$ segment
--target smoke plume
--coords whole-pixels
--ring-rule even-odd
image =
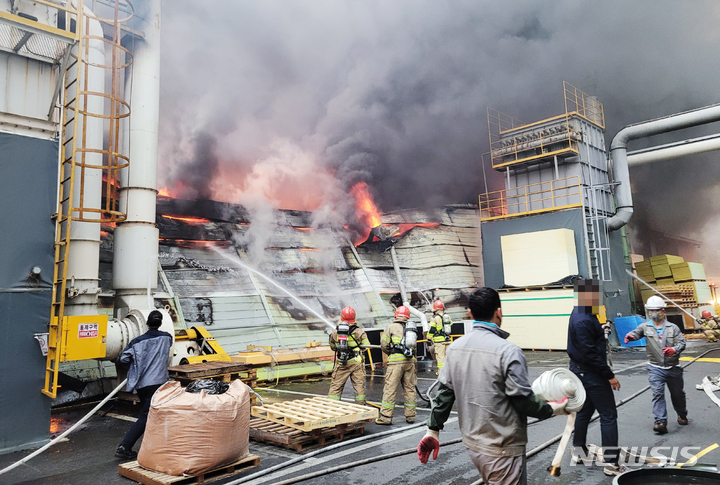
[[[672,1],[523,1],[455,0],[443,3],[430,0],[313,0],[245,2],[175,0],[164,3],[161,96],[161,153],[168,183],[177,182],[200,196],[244,204],[260,191],[274,207],[304,209],[347,207],[347,189],[360,180],[368,183],[381,210],[476,201],[478,192],[484,191],[481,157],[489,148],[485,108],[492,107],[528,122],[564,113],[563,79],[603,101],[607,125],[606,144],[625,125],[719,102],[717,91],[720,4],[709,0],[688,3]],[[636,228],[663,226],[667,232],[703,239],[709,222],[717,217],[717,153],[631,169],[637,213],[632,222]],[[500,187],[502,178],[488,168],[490,191]],[[643,142],[634,142],[630,148],[640,148]]]

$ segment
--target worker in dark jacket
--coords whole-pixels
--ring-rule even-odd
[[[154,310],[148,315],[147,322],[148,331],[142,335],[132,340],[119,358],[121,365],[129,366],[126,388],[128,392],[137,391],[141,406],[138,418],[126,435],[117,449],[115,456],[122,459],[133,460],[138,456],[132,449],[139,438],[144,433],[152,397],[156,390],[168,381],[168,364],[173,338],[171,334],[158,330],[162,323],[163,317],[161,312]]]
[[[573,438],[573,445],[577,455],[588,457],[590,453],[586,444],[587,430],[591,418],[596,409],[600,417],[600,424],[605,474],[610,476],[620,474],[625,468],[619,464],[617,411],[613,391],[620,390],[620,384],[607,362],[607,352],[604,331],[596,316],[599,312],[600,302],[600,285],[598,280],[580,279],[575,282],[576,305],[570,316],[568,329],[567,352],[570,358],[570,370],[580,378],[586,391],[586,400],[582,410],[578,411]]]
[[[527,483],[526,451],[528,415],[544,420],[555,414],[566,414],[564,409],[567,401],[548,403],[534,394],[529,382],[526,361],[522,350],[516,345],[506,340],[509,334],[501,329],[502,313],[498,292],[490,288],[479,288],[469,298],[470,312],[474,322],[472,331],[450,344],[444,365],[439,376],[440,388],[434,399],[426,434],[419,444],[417,450],[421,463],[427,463],[431,451],[435,460],[439,451],[439,432],[449,417],[453,404],[457,402],[457,407],[463,443],[468,449],[472,461],[487,485],[515,485]]]

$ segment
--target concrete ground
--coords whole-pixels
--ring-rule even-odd
[[[118,462],[112,454],[131,423],[109,415],[102,417],[96,415],[61,443],[25,464],[0,477],[0,484],[16,484],[129,485],[133,482],[116,474]],[[706,450],[699,462],[717,464],[720,460],[720,447],[712,448],[720,439],[720,409],[701,391],[694,389],[705,375],[717,375],[720,371],[720,363],[698,361],[685,369],[685,389],[688,399],[690,425],[682,428],[676,424],[674,412],[670,409],[669,433],[660,437],[652,432],[651,397],[649,390],[619,408],[620,445],[627,447],[696,447],[685,452],[691,455]],[[422,466],[414,453],[348,469],[297,483],[392,484],[473,484],[480,478],[461,443],[442,447],[438,459]],[[367,436],[395,428],[396,433],[322,453],[275,473],[246,483],[272,483],[353,462],[416,447],[425,430],[423,426],[409,430],[398,407],[392,428],[371,424],[366,427]],[[557,448],[556,444],[528,459],[529,484],[609,484],[613,481],[597,467],[571,466],[568,452],[563,463],[561,477],[551,477],[546,470]],[[647,385],[645,349],[623,349],[613,353],[614,365],[623,388],[616,394],[618,400],[626,398]],[[325,395],[329,386],[329,379],[318,379],[307,382],[283,384],[258,391],[267,402],[298,399],[312,395]],[[251,441],[249,449],[263,459],[260,467],[212,483],[225,484],[302,455],[288,450]],[[548,369],[568,366],[565,352],[527,352],[531,381]],[[563,416],[530,425],[528,451],[562,432],[565,422]],[[52,416],[52,432],[58,434],[81,418],[89,408]],[[367,394],[370,401],[380,402],[384,377],[380,370],[367,378]],[[711,348],[719,348],[701,340],[690,340],[684,356],[694,357]],[[435,380],[434,369],[420,363],[418,388],[424,390]],[[0,470],[28,455],[30,451],[0,455]],[[441,443],[461,437],[455,420],[441,434]],[[117,404],[110,410],[110,414],[131,416],[136,410],[132,406]],[[588,442],[600,444],[599,424],[596,420],[589,428]],[[352,400],[352,388],[348,382],[344,398]],[[418,423],[428,415],[427,410],[418,409]],[[707,356],[720,358],[720,350]],[[670,448],[659,453],[671,455]],[[677,462],[688,460],[678,455]]]

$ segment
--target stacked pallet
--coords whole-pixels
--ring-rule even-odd
[[[333,441],[341,441],[347,438],[363,434],[365,425],[378,417],[379,413],[377,409],[350,403],[332,400],[324,397],[316,397],[299,400],[294,400],[251,407],[250,438],[254,440],[299,451],[311,446],[320,446]]]
[[[712,295],[706,277],[703,265],[699,263],[685,262],[682,257],[671,255],[661,255],[652,257],[648,260],[635,262],[635,268],[638,276],[644,280],[654,288],[682,307],[699,307],[705,305],[712,304]],[[644,287],[641,291],[643,303],[656,292],[651,289]]]

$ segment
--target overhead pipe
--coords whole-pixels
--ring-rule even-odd
[[[403,305],[409,309],[411,313],[419,318],[422,324],[423,332],[429,332],[429,326],[425,314],[411,306],[401,275],[399,266],[394,246],[392,246],[390,250],[394,269],[399,286]]]
[[[629,152],[627,157],[629,167],[645,164],[652,162],[673,159],[688,155],[703,153],[720,149],[720,135],[719,134],[687,140],[656,147]]]
[[[633,213],[632,191],[631,190],[627,151],[627,144],[632,140],[720,121],[720,103],[710,106],[632,125],[627,126],[615,135],[610,146],[614,180],[619,184],[616,188],[617,210],[615,215],[608,219],[607,226],[609,231],[615,231],[626,225]],[[666,159],[661,158],[662,154],[655,153],[659,158],[654,158],[650,151],[643,163]],[[702,148],[702,145],[690,144],[685,155],[699,153],[708,150],[694,151],[690,147]]]

